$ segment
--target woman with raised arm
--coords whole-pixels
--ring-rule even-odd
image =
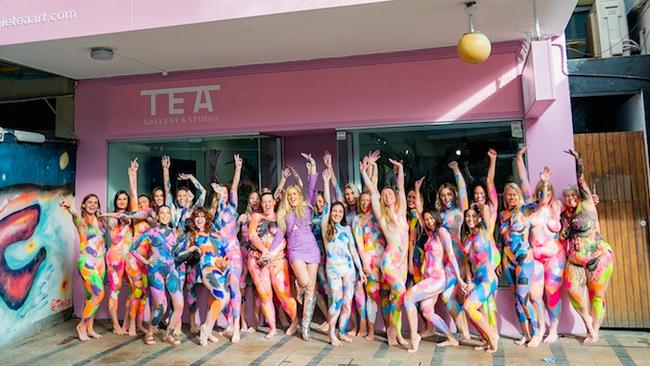
[[[333,167],[331,154],[326,151],[324,158],[324,163],[331,176],[330,182],[336,193],[336,200],[343,203],[346,208],[346,221],[350,226],[353,222],[359,210],[358,198],[361,196],[355,184],[347,184],[343,192],[341,191]],[[367,308],[367,298],[365,284],[361,282],[359,276],[355,282],[353,310],[355,309],[359,317],[358,328],[358,333],[356,329],[357,322],[354,313],[350,319],[350,326],[351,332],[361,337],[366,337],[371,333],[374,340],[374,329],[369,330]],[[373,163],[379,158],[379,151],[374,151],[369,154],[373,159]],[[374,317],[372,322],[374,324]]]
[[[404,174],[402,164],[389,158],[389,160],[398,170],[397,180],[398,192],[389,187],[382,188],[381,195],[373,184],[367,172],[369,164],[367,158],[360,163],[360,173],[371,196],[371,203],[373,211],[385,236],[387,245],[380,265],[384,279],[390,287],[390,302],[389,306],[390,316],[387,332],[387,336],[389,345],[395,345],[400,344],[406,347],[408,343],[401,337],[400,320],[401,320],[403,295],[406,291],[405,284],[407,272],[408,242],[408,224],[406,220],[406,198],[404,188]]]
[[[181,321],[181,317],[183,309],[183,294],[179,276],[176,270],[173,252],[177,241],[176,232],[171,225],[171,209],[163,204],[158,209],[156,214],[158,226],[152,227],[139,236],[131,249],[131,255],[147,267],[147,273],[152,304],[152,313],[149,327],[144,340],[145,344],[150,345],[155,344],[154,335],[154,328],[160,324],[167,310],[167,295],[172,299],[172,317],[162,341],[175,345],[180,345],[180,340],[174,338],[172,333]],[[141,249],[142,245],[147,245],[148,249],[143,256]]]
[[[328,282],[331,289],[333,298],[329,310],[329,333],[331,345],[336,347],[341,345],[340,340],[351,343],[352,339],[346,334],[347,324],[350,316],[357,274],[354,267],[359,270],[361,281],[365,283],[366,279],[357,250],[355,241],[350,228],[345,221],[345,206],[338,201],[331,204],[329,184],[331,176],[329,170],[325,169],[323,173],[324,196],[325,202],[323,216],[321,224],[327,257],[326,266]],[[339,335],[336,335],[336,325],[338,319]]]
[[[213,297],[213,301],[208,310],[205,322],[200,327],[200,343],[203,347],[208,341],[217,342],[217,338],[212,332],[217,319],[230,299],[230,292],[227,285],[230,273],[228,244],[216,235],[212,226],[212,217],[207,209],[200,207],[193,211],[188,224],[189,232],[183,238],[176,249],[176,257],[181,260],[197,251],[200,255],[200,270],[203,284]]]
[[[576,164],[577,185],[570,185],[563,190],[564,200],[564,208],[561,218],[561,238],[565,246],[568,260],[565,272],[565,284],[573,306],[584,321],[587,333],[584,343],[596,343],[599,338],[599,330],[605,316],[605,299],[606,291],[614,269],[614,255],[611,247],[607,241],[601,236],[597,210],[588,185],[585,179],[583,162],[579,153],[573,150],[567,150],[566,152],[574,157]],[[588,292],[588,298],[584,296]]]
[[[273,302],[273,294],[277,296],[284,311],[291,317],[292,323],[285,333],[288,335],[293,334],[297,326],[297,305],[295,300],[292,296],[289,281],[289,269],[285,253],[286,241],[282,233],[277,226],[277,220],[275,210],[275,200],[272,193],[267,191],[261,194],[261,204],[262,212],[252,214],[249,229],[252,244],[247,265],[262,305],[262,310],[269,327],[269,333],[264,337],[269,339],[275,336],[277,332],[276,325],[275,308]]]
[[[237,220],[237,224],[239,227],[243,266],[242,276],[240,282],[240,288],[242,292],[241,323],[241,332],[251,333],[255,332],[257,328],[259,319],[259,307],[255,291],[251,291],[251,296],[249,297],[245,294],[246,288],[254,286],[248,268],[248,254],[252,247],[249,229],[249,225],[253,214],[261,211],[261,197],[258,191],[254,191],[249,194],[247,207],[245,212],[240,215]],[[248,327],[247,318],[247,312],[249,301],[254,310],[252,327]]]
[[[437,197],[435,204],[436,210],[441,213],[442,221],[442,225],[450,234],[455,255],[460,266],[463,266],[466,261],[460,235],[460,231],[463,221],[463,213],[468,207],[468,201],[466,184],[461,172],[456,161],[452,161],[449,166],[453,173],[456,182],[456,186],[448,183],[444,183],[438,188]],[[461,333],[461,339],[466,340],[470,340],[470,335],[467,320],[462,310],[462,293],[455,278],[448,278],[446,287],[442,295],[442,299]],[[451,273],[449,267],[446,273]]]
[[[528,174],[521,153],[517,158],[517,167],[524,199],[527,203],[534,201],[535,209],[531,214],[531,222],[529,238],[536,264],[533,287],[531,294],[531,300],[535,306],[539,321],[540,333],[544,333],[545,324],[544,309],[544,300],[541,291],[542,284],[537,283],[537,272],[543,271],[543,290],[546,302],[546,309],[549,316],[550,324],[548,331],[548,335],[544,340],[545,344],[555,342],[558,338],[558,325],[562,306],[561,291],[566,263],[566,252],[559,239],[559,235],[561,227],[560,218],[563,203],[556,199],[554,188],[550,180],[551,172],[547,166],[540,174],[540,180],[536,185],[533,194],[528,178]],[[523,153],[528,149],[522,148]]]
[[[134,318],[137,325],[137,330],[146,334],[148,331],[143,324],[145,311],[148,301],[148,286],[147,265],[139,261],[131,254],[128,254],[126,262],[126,271],[134,285],[136,289],[136,293],[131,295],[131,301],[127,305],[128,310],[125,315],[124,327],[129,329],[129,334],[135,329],[133,324]],[[145,195],[138,195],[137,190],[137,173],[139,168],[138,159],[134,158],[128,170],[130,201],[129,211],[134,212],[142,212],[150,216],[146,219],[137,219],[133,220],[133,242],[137,242],[140,236],[156,223],[150,218],[155,216],[155,211],[151,207],[151,201],[149,197]],[[149,241],[145,241],[139,246],[138,250],[143,257],[148,256],[150,251]]]
[[[448,276],[453,276],[463,289],[465,286],[452,246],[451,238],[448,232],[441,224],[441,217],[439,213],[432,211],[424,211],[421,196],[421,188],[424,177],[415,182],[415,200],[418,217],[427,237],[424,247],[422,274],[421,280],[409,289],[404,296],[404,304],[410,328],[410,345],[409,352],[417,352],[421,338],[418,332],[418,316],[416,305],[420,301],[424,318],[447,337],[447,341],[438,344],[438,346],[457,346],[458,342],[455,338],[444,320],[436,314],[434,308],[438,298],[445,288]],[[445,264],[449,264],[453,268],[453,273],[445,273]]]
[[[94,194],[88,194],[82,200],[80,214],[66,201],[61,197],[60,206],[69,212],[78,231],[80,248],[77,266],[85,288],[85,301],[80,320],[76,328],[78,336],[81,341],[86,341],[92,338],[102,338],[100,334],[96,333],[93,327],[95,315],[105,294],[104,285],[104,279],[106,267],[104,255],[105,256],[104,236],[106,228],[99,215],[100,211],[100,205],[98,197]]]
[[[312,205],[314,201],[317,176],[316,163],[310,154],[302,153],[303,157],[307,160],[308,186],[307,201],[304,200],[302,189],[297,185],[289,186],[283,199],[278,214],[278,226],[285,235],[287,244],[287,251],[290,263],[297,280],[298,290],[298,297],[304,296],[303,305],[302,328],[302,336],[304,340],[310,340],[309,329],[316,301],[315,297],[316,279],[321,256],[316,240],[311,230],[311,222],[313,215]],[[291,333],[296,329],[292,325],[287,332]]]
[[[367,278],[365,285],[365,291],[367,296],[366,307],[366,311],[368,327],[368,334],[366,339],[371,340],[375,340],[375,326],[377,313],[382,311],[381,289],[387,292],[391,291],[387,288],[385,281],[382,281],[381,262],[384,252],[386,246],[386,242],[376,217],[372,211],[370,192],[362,192],[359,196],[359,203],[357,204],[358,214],[353,218],[352,227],[353,232],[362,264],[363,271]],[[376,170],[375,160],[369,158],[369,168],[373,169],[370,175],[372,184],[376,187]]]
[[[235,168],[231,186],[229,191],[227,187],[212,183],[212,186],[215,192],[215,214],[213,224],[213,228],[221,239],[226,242],[229,260],[230,272],[228,280],[228,286],[230,293],[230,301],[226,309],[226,316],[228,324],[226,333],[231,333],[231,342],[236,343],[240,340],[241,293],[240,286],[240,282],[243,270],[242,252],[237,235],[237,220],[238,194],[237,190],[239,185],[243,161],[239,155],[235,154],[233,159]]]
[[[489,353],[497,352],[499,335],[497,330],[489,324],[489,315],[480,311],[482,304],[497,291],[498,283],[497,277],[491,262],[490,253],[490,241],[487,229],[489,225],[483,217],[489,217],[489,207],[479,204],[474,204],[464,212],[464,221],[461,231],[464,249],[465,248],[469,266],[466,266],[467,286],[464,291],[467,295],[463,307],[469,319],[487,342],[485,350]]]
[[[193,206],[192,203],[191,192],[185,187],[181,187],[177,189],[174,203],[172,199],[170,175],[170,158],[167,156],[163,156],[163,179],[165,191],[166,201],[172,210],[172,222],[179,238],[185,235],[187,226],[193,210],[203,206],[205,202],[206,192],[204,188],[194,176],[190,174],[179,174],[177,180],[190,180],[194,185],[199,195]],[[187,297],[185,303],[189,310],[190,314],[190,333],[199,333],[199,327],[201,322],[197,304],[197,292],[196,287],[200,274],[198,254],[189,256],[187,261],[177,262],[177,268],[181,281],[182,287],[187,288]],[[178,337],[181,333],[181,328],[179,325],[174,334]]]
[[[504,209],[500,212],[498,220],[499,234],[499,240],[498,244],[502,253],[502,267],[509,285],[513,287],[515,298],[515,306],[523,337],[514,343],[521,345],[528,343],[529,348],[538,346],[543,336],[539,331],[539,319],[532,302],[530,298],[531,288],[535,278],[535,263],[533,251],[528,238],[531,224],[530,215],[536,208],[532,205],[525,205],[524,198],[521,188],[515,183],[509,183],[504,187],[503,196],[503,205]],[[520,149],[516,159],[523,161],[523,154],[526,149]]]
[[[116,193],[113,201],[115,212],[108,217],[108,224],[111,241],[111,245],[106,254],[107,271],[109,279],[109,298],[108,305],[113,327],[113,333],[119,335],[123,335],[127,333],[119,323],[118,314],[118,305],[119,295],[125,275],[126,263],[126,259],[132,244],[133,233],[131,226],[131,220],[126,217],[129,204],[129,194],[125,191],[121,190]]]
[[[484,219],[487,224],[487,231],[489,235],[490,243],[490,253],[491,263],[498,275],[500,273],[501,255],[497,246],[494,234],[498,215],[498,197],[494,181],[496,168],[497,152],[493,149],[489,149],[487,153],[489,160],[489,165],[486,179],[484,183],[480,181],[475,182],[472,189],[473,203],[476,203],[487,206],[488,210]],[[497,325],[497,319],[496,292],[483,306],[483,311],[489,315],[490,325],[496,329]],[[465,166],[465,173],[469,174],[469,169]]]

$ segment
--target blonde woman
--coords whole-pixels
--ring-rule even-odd
[[[303,157],[307,160],[308,184],[308,190],[307,201],[305,201],[301,187],[297,185],[288,186],[278,212],[278,226],[285,235],[287,243],[287,251],[290,264],[297,279],[298,291],[298,300],[303,296],[302,338],[306,341],[310,339],[309,328],[315,305],[315,286],[321,255],[316,239],[311,229],[313,214],[312,206],[314,202],[316,190],[315,189],[317,177],[316,164],[310,154],[302,153]]]

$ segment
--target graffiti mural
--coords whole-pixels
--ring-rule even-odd
[[[60,195],[72,202],[76,155],[76,144],[62,141],[48,141],[43,144],[18,143],[5,136],[4,142],[0,143],[0,327],[7,336],[0,337],[0,347],[12,341],[15,336],[29,333],[31,327],[37,322],[70,307],[72,303],[71,281],[74,268],[73,256],[76,231],[68,214],[58,206]]]

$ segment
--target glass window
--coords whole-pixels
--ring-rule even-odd
[[[234,169],[233,162],[233,154],[240,154],[244,161],[239,192],[239,208],[245,208],[248,194],[254,190],[258,190],[261,184],[274,186],[277,181],[279,157],[274,155],[281,150],[267,147],[279,145],[278,139],[259,136],[249,136],[245,137],[211,137],[177,138],[173,140],[151,140],[111,142],[108,147],[108,205],[105,210],[110,211],[114,210],[112,202],[115,193],[120,190],[128,190],[128,178],[127,171],[131,160],[137,157],[140,165],[138,176],[138,193],[150,195],[153,188],[163,186],[162,178],[161,157],[167,154],[171,159],[170,175],[173,192],[183,185],[196,194],[196,190],[191,182],[177,179],[179,173],[186,173],[194,175],[208,192],[206,204],[208,206],[212,195],[211,182],[230,185]],[[260,160],[265,163],[260,165]]]
[[[435,200],[435,191],[443,183],[453,183],[454,179],[448,164],[452,161],[458,162],[467,182],[468,190],[480,180],[484,180],[487,173],[488,163],[487,152],[489,148],[494,148],[498,154],[495,182],[498,191],[507,183],[515,180],[516,171],[513,159],[518,149],[524,143],[521,121],[509,121],[505,122],[460,123],[437,125],[348,130],[346,139],[340,138],[338,142],[339,159],[350,159],[351,163],[340,161],[342,181],[352,181],[361,186],[358,161],[370,151],[379,149],[382,157],[379,161],[379,187],[396,184],[388,158],[402,160],[405,168],[405,182],[407,190],[413,186],[415,180],[426,176],[424,187],[425,205],[430,206]]]

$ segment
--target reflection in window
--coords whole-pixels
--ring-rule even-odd
[[[176,179],[180,173],[186,173],[194,175],[208,192],[206,204],[208,206],[213,193],[209,183],[215,182],[230,185],[234,171],[233,154],[240,154],[244,160],[239,193],[239,209],[245,208],[248,194],[259,187],[259,157],[258,148],[260,137],[231,138],[182,138],[173,140],[151,141],[134,141],[109,143],[108,196],[109,205],[108,210],[113,210],[112,201],[115,192],[123,189],[128,191],[128,179],[127,170],[132,159],[137,158],[140,166],[138,174],[138,193],[150,195],[154,187],[163,187],[162,177],[161,156],[168,155],[171,159],[170,175],[173,193],[178,188],[183,186],[187,187],[196,195],[196,191],[190,181]]]

